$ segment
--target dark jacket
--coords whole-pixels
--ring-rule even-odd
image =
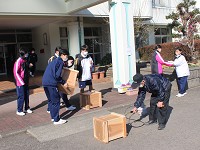
[[[56,87],[57,87],[58,82],[59,83],[64,85],[67,82],[63,80],[61,76],[62,70],[64,65],[63,60],[59,57],[50,63],[48,65],[44,73],[42,80],[42,85],[45,87],[49,86]]]
[[[163,70],[162,65],[171,66],[172,66],[172,63],[171,63],[164,61],[164,60],[160,54],[160,52],[156,50],[155,50],[152,57],[151,64],[151,73],[154,74],[163,74]]]
[[[30,53],[29,56],[29,63],[32,63],[34,66],[35,64],[38,60],[37,55],[36,53]]]
[[[140,107],[144,100],[146,95],[146,92],[153,93],[151,94],[158,98],[158,101],[161,101],[165,103],[164,98],[165,100],[165,92],[169,90],[171,88],[171,84],[169,80],[165,78],[161,75],[157,74],[151,74],[149,75],[144,75],[144,78],[143,78],[145,81],[145,86],[141,88],[139,88],[138,94],[135,104],[134,102],[134,106],[138,108],[139,107]]]
[[[157,56],[158,51],[155,50],[153,54],[152,53],[151,66],[151,73],[153,74],[158,73],[159,75],[158,67],[158,63],[156,59],[156,54]]]
[[[81,61],[84,59],[86,59],[90,58],[90,55],[88,55],[85,57],[84,58],[81,54],[77,54],[75,57],[75,60],[74,69],[79,71],[79,73],[77,77],[78,77],[79,80],[82,76],[83,69],[81,65]]]

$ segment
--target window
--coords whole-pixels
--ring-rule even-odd
[[[156,28],[155,31],[155,44],[159,44],[169,42],[171,41],[171,32],[169,28],[166,28],[162,27],[160,28]]]
[[[84,27],[85,44],[89,46],[88,51],[93,60],[95,65],[98,65],[100,63],[101,57],[102,37],[101,28],[99,27],[86,27],[85,29]]]
[[[152,0],[152,6],[155,7],[168,7],[170,3],[169,4],[169,0]]]
[[[32,40],[32,35],[30,34],[17,34],[17,41],[20,42],[31,42]]]
[[[16,39],[15,34],[0,34],[0,43],[15,43],[16,41]]]
[[[68,43],[68,31],[66,27],[61,27],[59,28],[60,32],[60,41],[61,45],[60,46],[65,49],[68,49],[69,48]]]

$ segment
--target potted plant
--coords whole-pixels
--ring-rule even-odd
[[[93,72],[92,74],[92,78],[93,80],[97,80],[99,77],[99,72]]]
[[[102,71],[98,73],[100,74],[99,77],[100,79],[104,78],[105,74],[105,71]]]

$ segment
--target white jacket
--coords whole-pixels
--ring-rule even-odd
[[[180,77],[189,76],[190,74],[188,64],[184,56],[183,55],[180,55],[176,56],[176,57],[173,63],[174,64],[177,76]]]

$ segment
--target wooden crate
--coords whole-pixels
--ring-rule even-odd
[[[66,94],[71,95],[74,93],[75,87],[77,76],[79,72],[79,71],[71,69],[63,68],[61,76],[62,76],[62,79],[66,81],[68,85],[68,87],[64,87],[63,85],[59,84],[58,83],[58,87],[59,91],[60,91]]]
[[[98,107],[102,107],[102,96],[101,92],[96,92],[98,91],[92,92],[87,91],[83,93],[80,93],[80,107],[84,109],[88,110],[92,108]]]
[[[126,119],[124,115],[119,114],[115,113],[111,113],[111,114],[99,117],[95,117],[94,116],[93,121],[94,137],[99,140],[105,143],[107,143],[112,140],[123,137],[125,137],[127,136],[126,129]]]

